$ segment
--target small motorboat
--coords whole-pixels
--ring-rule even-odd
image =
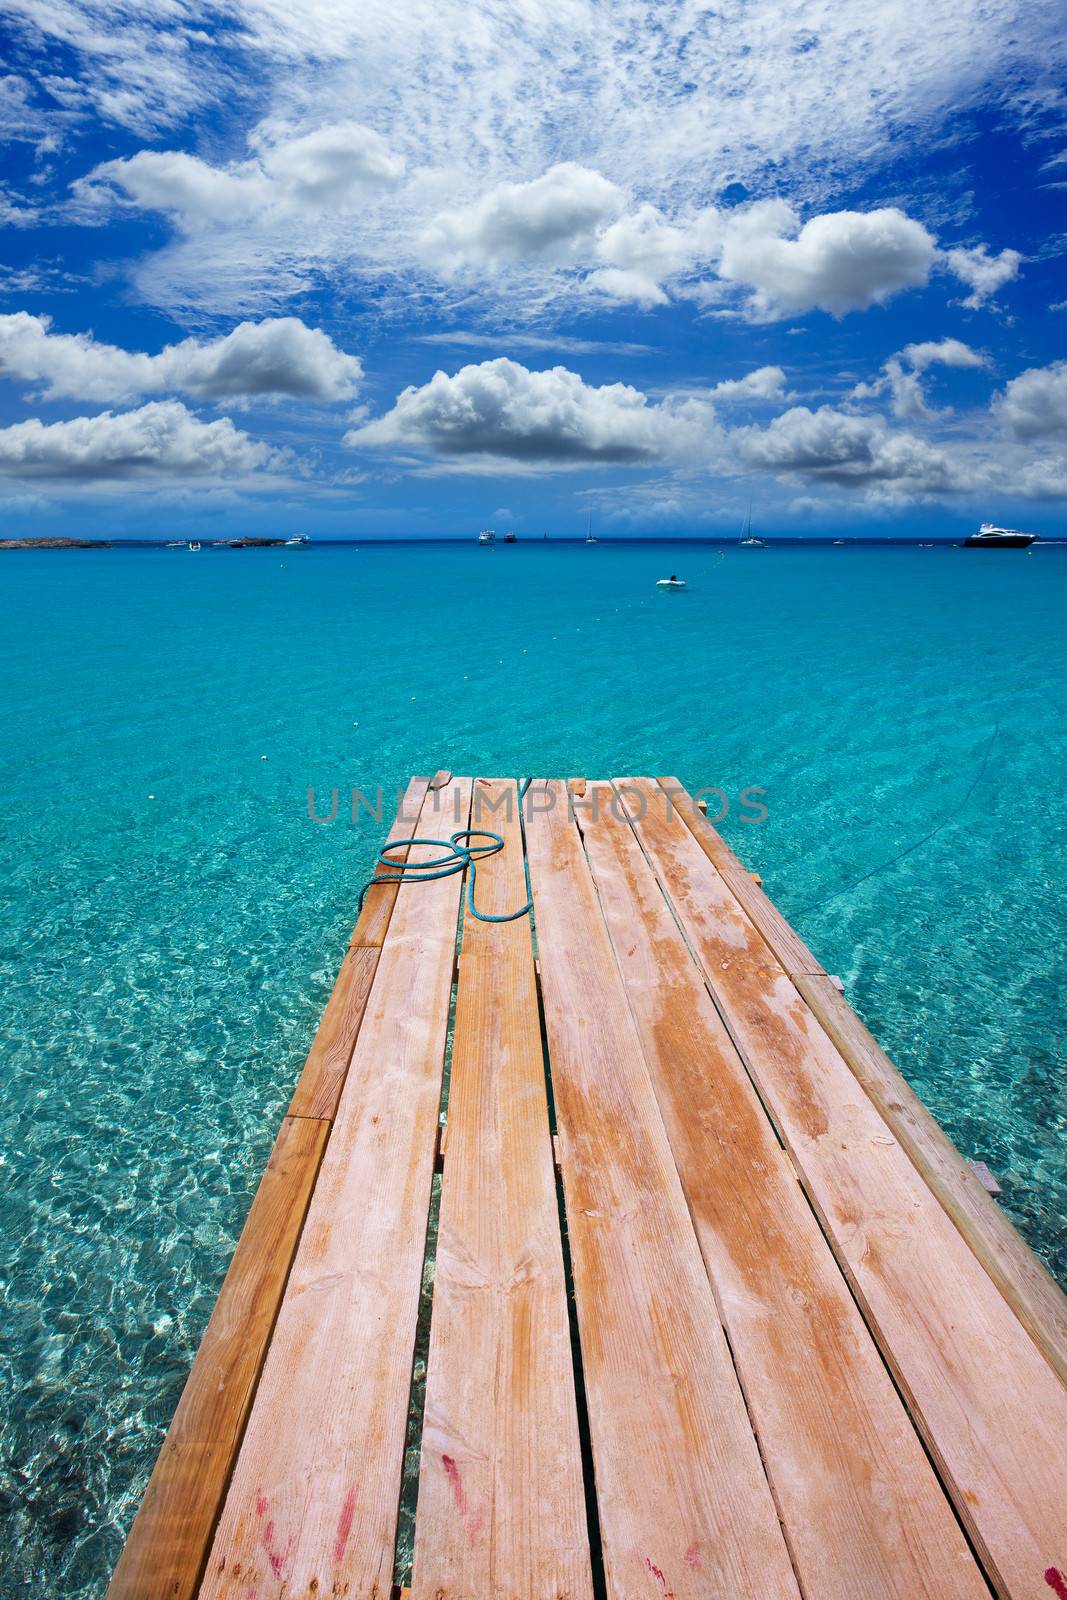
[[[293,547],[302,548],[309,544],[309,535],[300,535],[288,538],[284,543],[285,547]]]
[[[504,542],[510,544],[517,543],[517,536],[514,532],[510,532],[504,535]]]
[[[192,552],[199,552],[201,549],[201,544],[197,541],[193,541],[188,544],[188,549]]]
[[[668,577],[658,580],[656,586],[659,588],[667,590],[684,590],[687,582],[673,574]]]

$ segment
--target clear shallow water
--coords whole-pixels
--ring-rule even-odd
[[[1063,1013],[1064,647],[1067,554],[843,549],[752,552],[597,545],[280,551],[27,554],[0,556],[4,689],[0,711],[0,1224],[6,1250],[0,1296],[0,1595],[101,1596],[177,1398],[334,975],[382,829],[347,817],[351,787],[389,789],[437,766],[488,774],[673,772],[691,787],[719,785],[734,801],[721,829],[801,931],[964,1152],[985,1158],[1005,1183],[1004,1203],[1052,1268],[1067,1279],[1067,1113],[1058,1026]],[[958,806],[989,755],[968,808],[916,854],[815,910],[806,908],[920,838]],[[739,790],[764,786],[767,822],[740,823]],[[338,820],[319,827],[306,816],[309,784],[325,814],[333,785],[341,791]],[[689,578],[686,595],[657,595],[651,583],[673,569]]]

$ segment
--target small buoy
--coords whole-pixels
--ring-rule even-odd
[[[414,703],[417,697],[413,696],[411,698],[412,703]]]
[[[357,727],[359,726],[359,722],[358,721],[354,721],[352,725],[353,727]]]
[[[260,759],[263,763],[268,760],[268,756],[264,754],[265,755],[261,755]]]
[[[155,800],[155,797],[156,798],[154,794],[149,794],[148,797],[149,800]]]

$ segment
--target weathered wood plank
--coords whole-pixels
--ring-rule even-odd
[[[350,944],[368,947],[380,947],[384,941],[398,892],[397,888],[386,885],[380,885],[369,891],[352,933]],[[405,792],[388,837],[388,843],[399,843],[411,838],[426,819],[422,812],[427,795],[433,793],[429,779],[417,777],[411,780]],[[402,863],[406,853],[399,849],[394,855],[398,863]],[[444,802],[444,793],[432,808],[430,814],[435,816],[438,805]]]
[[[707,857],[711,860],[781,964],[789,974],[824,974],[824,969],[803,941],[762,889],[762,879],[748,871],[715,829],[700,812],[693,800],[675,778],[665,777],[657,781]]]
[[[345,1595],[351,1600],[381,1600],[390,1593],[400,1481],[462,876],[423,881],[399,895],[241,1450],[205,1574],[203,1596],[275,1600],[294,1595]],[[434,795],[426,795],[418,832],[434,832]],[[470,780],[454,779],[462,818],[470,806]],[[418,846],[411,859],[432,858],[434,849]]]
[[[830,1250],[627,821],[611,809],[611,787],[592,791],[593,806],[579,813],[579,825],[700,1244],[804,1594],[824,1600],[986,1600],[988,1589]]]
[[[527,838],[592,1445],[608,1595],[614,1600],[707,1600],[711,1595],[783,1597],[799,1593],[754,1438],[576,827],[568,817],[565,785],[538,783],[528,802]]]
[[[465,917],[453,1040],[447,1148],[441,1199],[411,1594],[415,1600],[437,1600],[441,1595],[530,1600],[587,1600],[592,1590],[567,1305],[529,918],[490,925]],[[471,823],[502,834],[506,850],[481,862],[477,875],[477,909],[492,916],[514,911],[527,897],[517,790],[514,782],[475,784]]]
[[[872,1037],[860,1019],[828,978],[797,976],[796,986],[916,1167],[1054,1369],[1067,1383],[1067,1299],[1003,1211],[993,1202],[979,1174],[962,1155]]]
[[[833,1247],[996,1590],[1014,1600],[1048,1600],[1047,1570],[1067,1571],[1067,1393],[907,1156],[798,992],[676,811],[655,803],[659,790],[645,779],[635,783],[647,802],[643,818],[633,809],[634,826],[697,958],[729,1031],[795,1163]]]
[[[387,885],[372,888],[358,917],[334,987],[292,1097],[289,1115],[333,1119],[361,1022],[398,890]],[[429,783],[425,778],[413,778],[402,800],[387,840],[397,843],[413,836]],[[402,860],[403,852],[397,852],[397,859]]]
[[[285,1117],[141,1505],[108,1590],[109,1600],[189,1600],[196,1594],[318,1169],[329,1127],[325,1121]]]
[[[335,1115],[349,1064],[379,961],[380,948],[352,945],[346,953],[332,993],[290,1104],[290,1115],[317,1117],[332,1120]]]

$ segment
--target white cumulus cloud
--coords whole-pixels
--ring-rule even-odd
[[[711,405],[691,399],[653,403],[643,392],[622,383],[593,387],[564,366],[536,372],[505,358],[465,366],[451,376],[439,370],[427,384],[405,388],[389,412],[347,433],[345,443],[351,447],[416,451],[482,470],[494,462],[498,468],[566,469],[586,465],[632,464],[700,456],[716,433]]]
[[[1018,439],[1029,440],[1067,436],[1067,361],[1057,361],[1045,367],[1028,369],[1008,383],[1003,393],[994,399],[994,409],[1010,432]]]
[[[717,403],[743,402],[757,400],[769,401],[785,398],[785,374],[782,368],[776,365],[767,365],[754,370],[741,379],[721,381],[710,390],[711,399]]]
[[[988,365],[988,358],[956,338],[947,337],[939,341],[924,341],[910,344],[887,359],[878,378],[869,383],[861,382],[852,390],[852,398],[861,400],[877,398],[888,393],[891,397],[891,408],[895,416],[902,420],[917,420],[931,418],[939,414],[928,405],[921,375],[931,366],[938,365],[960,369],[982,368]]]
[[[620,189],[596,172],[573,161],[558,164],[532,182],[498,184],[473,205],[439,212],[422,235],[422,250],[427,260],[446,271],[470,265],[496,266],[502,263],[535,260],[541,258],[572,259],[590,250],[597,229],[621,210],[626,200]]]
[[[179,401],[153,401],[132,412],[103,414],[47,424],[35,418],[0,429],[0,476],[81,484],[174,480],[231,483],[283,463],[282,454],[238,429],[228,417],[203,423]]]
[[[925,286],[936,257],[935,241],[923,225],[893,206],[864,213],[846,210],[815,216],[801,226],[795,210],[783,201],[760,202],[730,217],[718,266],[720,277],[752,289],[749,306],[754,317],[768,320],[817,308],[837,315],[879,304],[905,288]]]
[[[813,482],[850,487],[865,487],[897,482],[909,492],[942,493],[960,486],[959,475],[946,453],[910,432],[891,430],[880,417],[859,416],[824,405],[815,410],[799,405],[778,416],[765,428],[738,429],[734,433],[742,458],[751,465],[779,473],[797,474]]]
[[[591,286],[617,301],[633,303],[645,308],[665,303],[669,297],[663,285],[712,264],[721,247],[724,225],[721,213],[711,206],[679,220],[671,221],[657,208],[646,202],[605,229],[596,242],[596,257],[604,263],[589,278]]]
[[[0,377],[41,386],[46,398],[66,397],[112,403],[152,393],[182,393],[208,400],[292,397],[328,402],[349,400],[357,393],[363,370],[359,358],[340,351],[326,334],[293,317],[241,323],[226,335],[206,342],[191,337],[152,355],[97,342],[90,334],[62,334],[51,331],[50,319],[23,312],[0,316]]]
[[[1016,277],[1023,257],[1016,249],[1006,248],[994,256],[985,244],[972,247],[956,247],[944,251],[944,261],[951,272],[970,288],[971,292],[962,302],[965,307],[977,309],[983,306],[1003,285]]]
[[[368,193],[400,181],[404,163],[390,152],[381,134],[355,121],[338,121],[299,133],[281,123],[263,123],[250,140],[254,152],[249,159],[219,167],[182,151],[139,151],[133,156],[102,163],[76,189],[91,206],[112,194],[142,209],[170,213],[186,233],[253,222],[259,227],[306,223],[317,216],[352,213],[364,206]]]

